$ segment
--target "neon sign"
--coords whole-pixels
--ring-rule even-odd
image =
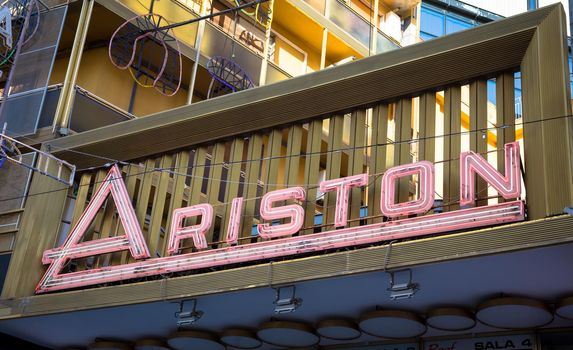
[[[50,265],[36,288],[36,293],[42,293],[136,278],[258,260],[413,237],[524,220],[524,205],[522,199],[475,208],[475,175],[480,176],[507,200],[518,198],[521,193],[519,143],[505,144],[505,175],[501,174],[480,155],[472,152],[462,152],[460,159],[460,204],[474,207],[450,212],[410,217],[415,214],[425,214],[431,209],[434,201],[434,165],[426,161],[394,167],[385,172],[382,179],[381,213],[391,221],[347,228],[348,201],[350,189],[367,185],[369,175],[363,174],[325,181],[320,184],[321,192],[336,191],[337,195],[334,226],[340,229],[306,235],[292,236],[302,228],[304,221],[304,210],[300,204],[273,206],[277,202],[306,200],[304,188],[297,187],[268,192],[261,201],[261,219],[268,221],[290,219],[287,223],[276,225],[264,223],[258,225],[257,230],[263,241],[251,244],[237,245],[244,199],[240,197],[232,201],[226,236],[227,247],[209,250],[205,235],[213,223],[213,207],[209,204],[200,204],[174,210],[168,245],[168,257],[151,258],[118,167],[112,168],[63,245],[44,252],[42,262]],[[114,198],[125,235],[85,242],[80,242],[91,222],[109,194]],[[62,274],[63,267],[72,259],[81,258],[125,250],[129,250],[136,262]],[[418,174],[420,188],[418,198],[404,203],[395,203],[395,183],[399,178]],[[198,252],[180,254],[180,241],[190,237]],[[185,218],[201,217],[200,223],[185,227]]]

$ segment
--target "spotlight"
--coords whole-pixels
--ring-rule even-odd
[[[275,306],[274,310],[275,314],[281,314],[294,312],[298,307],[302,305],[302,299],[294,297],[296,291],[295,286],[286,286],[277,288],[276,289],[276,299],[274,302]]]
[[[401,271],[387,272],[390,276],[390,288],[386,289],[390,292],[390,300],[399,300],[411,298],[419,289],[418,283],[412,283],[412,272],[409,268],[408,270],[399,270]]]
[[[179,310],[175,313],[176,323],[178,327],[188,326],[193,324],[199,320],[203,315],[203,311],[196,310],[197,302],[195,298],[190,300],[183,300],[179,302]],[[184,310],[185,302],[192,302],[191,310]]]

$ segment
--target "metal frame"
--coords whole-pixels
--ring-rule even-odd
[[[197,145],[197,153],[206,151],[206,143],[248,133],[259,133],[266,128],[274,128],[271,134],[281,134],[283,125],[311,120],[321,120],[325,115],[340,116],[347,112],[374,106],[383,117],[387,103],[399,99],[406,101],[417,93],[429,101],[431,93],[452,85],[472,81],[480,99],[480,82],[485,78],[518,68],[522,70],[523,123],[547,120],[532,127],[525,126],[525,177],[529,222],[501,227],[393,244],[393,254],[384,262],[388,246],[382,246],[292,260],[271,264],[264,264],[166,280],[33,297],[26,308],[26,314],[37,314],[121,304],[212,293],[213,285],[220,291],[235,290],[378,270],[412,266],[420,264],[571,242],[573,217],[563,216],[547,219],[562,212],[563,207],[573,203],[572,146],[573,124],[569,118],[557,118],[571,115],[565,33],[565,16],[560,5],[554,5],[456,34],[261,88],[257,88],[138,119],[49,142],[57,156],[83,167],[102,164],[101,160],[74,153],[81,151],[121,160],[147,158],[149,165],[155,161],[150,156]],[[40,251],[52,248],[66,196],[65,190],[29,199],[2,298],[28,297],[44,271],[38,265]],[[35,176],[30,191],[45,192],[55,186]],[[253,147],[252,158],[260,158],[260,148]],[[336,171],[340,163],[333,159],[331,166]],[[16,304],[9,314],[22,312]],[[425,150],[425,158],[433,157],[431,150]],[[35,222],[39,216],[44,218],[42,224]],[[321,266],[321,272],[309,266]],[[449,88],[452,96],[456,88]],[[164,282],[169,288],[161,289]],[[33,243],[31,237],[39,237]]]

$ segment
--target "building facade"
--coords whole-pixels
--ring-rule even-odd
[[[329,16],[328,5],[352,9],[353,4],[326,4],[322,16],[314,3],[275,2],[257,76],[241,58],[241,50],[258,56],[236,37],[230,49],[209,32],[225,34],[210,21],[194,31],[170,28],[180,40],[182,76],[188,77],[194,92],[176,91],[168,68],[130,62],[126,71],[112,45],[124,22],[150,11],[142,3],[87,2],[52,7],[48,13],[60,10],[61,37],[51,52],[51,77],[64,77],[60,87],[29,89],[44,95],[40,119],[50,122],[23,136],[38,152],[20,155],[24,167],[9,161],[0,169],[2,214],[5,270],[0,307],[0,332],[46,348],[133,349],[317,348],[332,349],[563,349],[571,345],[573,280],[567,272],[571,259],[573,177],[571,108],[565,13],[559,4],[368,57],[383,45],[353,46],[353,31]],[[403,2],[413,16],[401,18],[400,35],[369,26],[395,46],[404,43],[420,12],[420,3]],[[272,78],[286,60],[285,73],[301,62],[317,71],[277,82]],[[295,39],[319,24],[320,55],[311,55],[310,33],[303,44]],[[170,1],[159,0],[152,7],[172,24],[181,11],[168,12]],[[244,71],[259,86],[230,93],[212,88],[218,83],[230,90],[246,82]],[[307,56],[281,52],[281,39],[303,49]],[[218,55],[235,63],[225,66],[227,81],[215,72]],[[4,103],[17,100],[18,77],[15,73]],[[199,43],[202,63],[193,68],[194,51],[185,42]],[[219,16],[221,28],[239,27],[238,14],[233,21]],[[202,4],[182,4],[199,15],[209,13]],[[157,51],[132,50],[153,62]],[[75,35],[66,35],[68,20],[77,23]],[[144,27],[141,38],[157,34],[157,28]],[[9,131],[15,132],[13,114],[5,114]],[[204,54],[203,43],[224,53]],[[73,164],[68,169],[48,156]],[[165,53],[177,44],[166,39]],[[390,22],[401,10],[383,16]],[[426,34],[423,22],[415,37]],[[15,124],[22,131],[34,123]],[[68,40],[70,51],[59,49]],[[20,57],[32,50],[24,45]],[[365,58],[346,63],[347,57]]]

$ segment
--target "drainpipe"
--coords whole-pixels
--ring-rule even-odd
[[[80,15],[68,66],[54,117],[53,132],[57,131],[62,135],[67,135],[69,131],[69,121],[73,104],[74,93],[77,77],[89,26],[95,0],[83,0],[82,8]]]
[[[193,93],[195,84],[196,77],[200,59],[200,51],[202,43],[203,36],[205,31],[206,21],[208,20],[203,20],[198,23],[197,35],[195,42],[195,48],[196,52],[190,81],[187,102],[188,105],[192,104]],[[207,0],[203,0],[201,3],[200,12],[199,16],[203,16],[207,15]]]
[[[259,86],[262,86],[266,84],[267,71],[268,67],[268,61],[269,51],[271,32],[272,23],[274,8],[274,0],[270,0],[269,6],[270,10],[269,19],[269,25],[265,32],[265,43],[263,53],[263,58],[261,66],[261,70],[259,82]],[[255,15],[256,17],[256,12]]]

